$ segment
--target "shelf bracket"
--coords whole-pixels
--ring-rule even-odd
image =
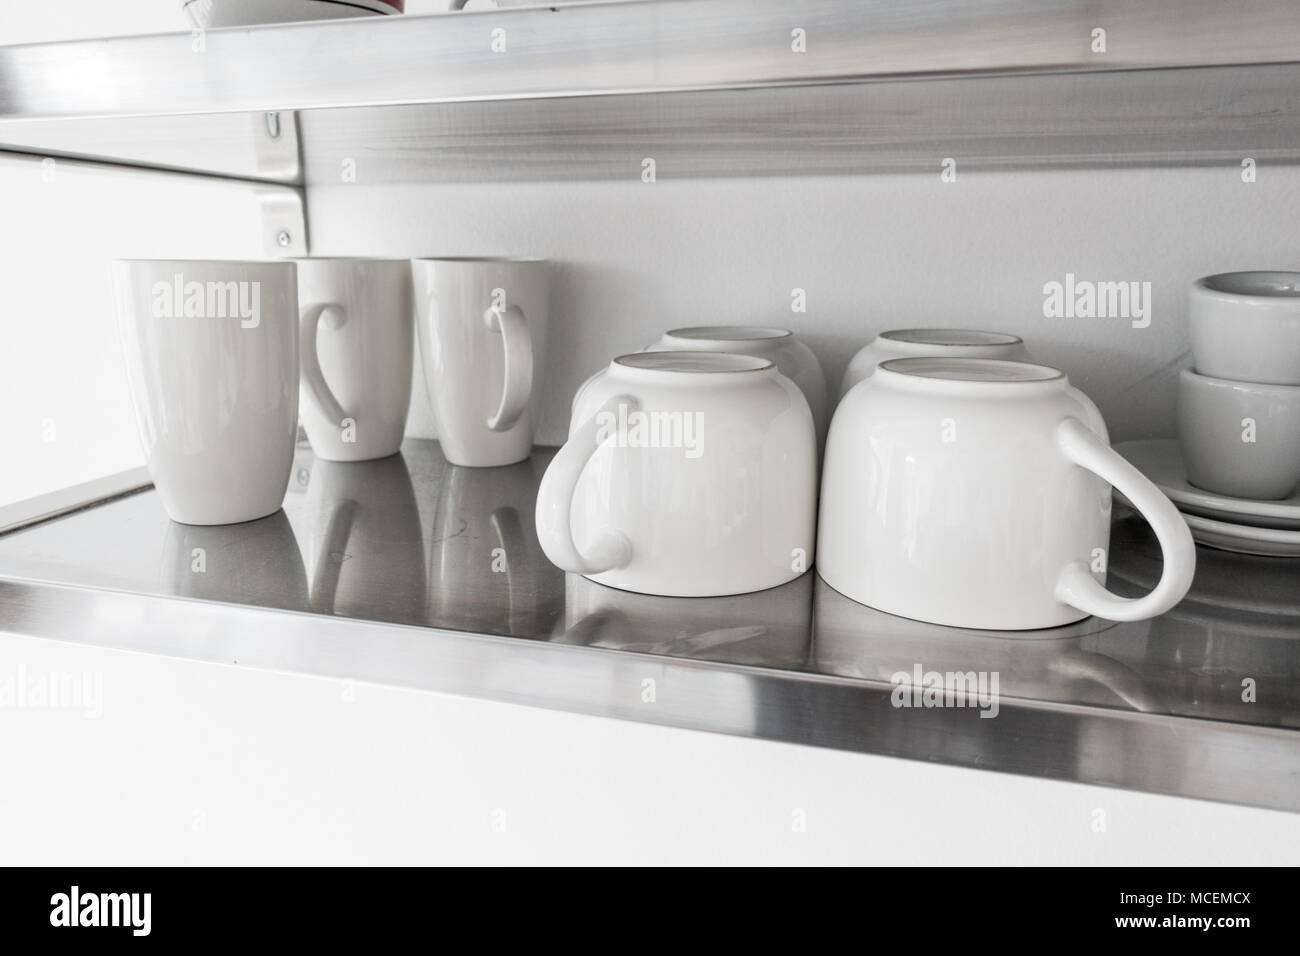
[[[309,246],[302,189],[297,187],[269,186],[256,189],[256,197],[261,210],[261,228],[263,239],[263,248],[268,258],[304,257],[308,254]]]

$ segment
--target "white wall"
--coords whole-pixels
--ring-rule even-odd
[[[1098,402],[1117,440],[1174,433],[1176,369],[1187,361],[1186,290],[1193,278],[1219,270],[1300,267],[1293,210],[1300,205],[1300,168],[1261,168],[1254,184],[1243,184],[1238,167],[1157,170],[960,173],[955,183],[941,183],[938,168],[920,174],[848,177],[672,181],[671,170],[659,169],[659,182],[645,185],[632,169],[628,182],[411,186],[354,184],[312,188],[308,193],[312,254],[427,255],[538,255],[557,260],[552,325],[555,341],[546,373],[539,437],[548,444],[563,440],[571,395],[579,382],[615,355],[643,347],[671,326],[723,323],[778,324],[800,332],[822,359],[834,387],[852,352],[879,330],[920,326],[955,326],[1019,332],[1039,359],[1062,367]],[[1045,319],[1043,286],[1069,272],[1082,279],[1151,282],[1154,308],[1150,328],[1137,329],[1126,319]],[[427,402],[417,389],[410,431],[433,438]],[[791,314],[791,289],[807,290],[808,313]]]
[[[256,258],[262,256],[260,205],[248,187],[176,175],[96,168],[59,161],[46,166],[40,158],[0,155],[0,291],[0,405],[0,506],[143,465],[128,388],[112,293],[110,262],[113,258]]]

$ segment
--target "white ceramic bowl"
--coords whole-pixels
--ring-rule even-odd
[[[1189,326],[1195,370],[1208,377],[1245,382],[1300,386],[1300,272],[1254,271],[1219,274],[1198,279],[1192,286],[1189,307]]]

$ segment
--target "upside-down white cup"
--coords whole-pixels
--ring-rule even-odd
[[[859,350],[851,360],[842,377],[839,395],[840,399],[855,385],[872,374],[881,362],[897,358],[918,357],[983,358],[1019,361],[1032,361],[1021,338],[1007,333],[972,330],[922,328],[885,331]]]
[[[298,329],[296,269],[294,263],[193,260],[124,260],[113,263],[119,321],[134,406],[149,471],[167,513],[177,523],[201,525],[238,523],[263,517],[281,508],[291,471],[298,419]]]
[[[772,360],[780,373],[789,378],[803,393],[809,404],[817,431],[819,444],[824,441],[828,420],[826,379],[820,363],[812,351],[788,329],[748,326],[701,326],[669,330],[647,351],[672,351],[681,350],[723,352],[755,356]]]
[[[895,615],[938,624],[980,629],[1021,630],[1055,627],[1093,615],[1122,622],[1157,616],[1179,602],[1190,586],[1196,563],[1191,533],[1172,503],[1142,474],[1110,448],[1100,411],[1056,369],[1024,363],[976,359],[911,358],[887,361],[843,399],[832,422],[824,464],[817,569],[827,583],[851,599]],[[1129,600],[1104,589],[1109,545],[1112,485],[1126,496],[1153,527],[1164,557],[1164,573],[1152,592]]]
[[[801,575],[811,565],[816,505],[816,439],[812,416],[803,394],[770,360],[733,354],[702,352],[645,352],[617,357],[605,372],[589,382],[577,400],[568,440],[552,461],[539,488],[536,516],[539,540],[548,558],[565,571],[582,574],[599,583],[642,593],[690,597],[738,594],[774,587]]]

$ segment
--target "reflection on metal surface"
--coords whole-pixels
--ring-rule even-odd
[[[159,569],[157,593],[217,601],[230,601],[233,594],[238,594],[240,603],[289,610],[307,610],[309,606],[306,572],[293,530],[284,512],[280,511],[264,518],[235,525],[194,526],[168,521]]]
[[[1170,612],[1147,623],[1141,655],[1128,651],[1147,680],[1164,688],[1167,696],[1177,702],[1179,714],[1300,728],[1300,560],[1245,555],[1200,546],[1197,577],[1187,597]],[[1128,513],[1114,525],[1111,572],[1117,591],[1142,592],[1159,573],[1159,562],[1154,558],[1149,529]],[[1100,644],[1105,653],[1116,655],[1127,653],[1109,634]]]
[[[575,574],[566,574],[566,602],[563,629],[557,627],[554,642],[733,664],[801,670],[807,666],[810,632],[809,623],[815,574],[809,573],[778,587],[749,594],[714,597],[682,598],[648,595],[607,587]]]
[[[305,515],[309,519],[305,546],[311,571],[311,606],[316,612],[365,619],[421,623],[425,608],[425,565],[418,505],[405,460],[400,453],[383,459],[354,463],[315,460],[308,472],[300,460],[294,469],[297,481],[308,480]]]
[[[525,462],[498,468],[472,468],[443,464],[433,515],[430,548],[430,600],[426,621],[443,627],[529,638],[544,638],[561,612],[565,575],[546,560],[537,537],[534,520],[537,492],[546,458],[537,456]]]
[[[619,591],[558,570],[542,554],[533,521],[538,483],[552,452],[539,449],[529,461],[503,468],[462,468],[446,464],[435,442],[410,440],[398,456],[359,464],[316,461],[306,445],[300,446],[283,513],[242,525],[198,529],[168,522],[151,490],[0,537],[0,576],[225,602],[399,624],[410,624],[641,654],[891,683],[895,675],[922,671],[997,673],[1002,697],[1278,726],[1300,726],[1300,563],[1201,549],[1198,577],[1186,600],[1160,619],[1122,625],[1093,618],[1052,631],[1000,633],[934,626],[886,614],[850,601],[811,572],[777,589],[722,598],[670,598]],[[1159,576],[1158,550],[1145,524],[1123,516],[1114,527],[1110,581],[1119,593],[1141,593]],[[1242,700],[1243,679],[1258,687],[1254,701]],[[195,571],[196,549],[203,550],[203,571]]]
[[[1156,691],[1144,685],[1136,673],[1124,663],[1088,648],[1084,638],[1117,626],[1095,618],[1045,631],[994,632],[941,627],[898,617],[854,603],[819,579],[816,594],[814,657],[817,670],[893,683],[916,684],[914,673],[997,674],[997,692],[1004,696],[1125,707],[1146,712],[1159,712],[1163,709]]]
[[[1300,563],[1202,550],[1194,589],[1176,609],[1156,620],[1122,625],[1092,619],[1057,631],[1013,636],[919,624],[866,608],[839,595],[812,573],[770,591],[724,598],[665,598],[619,591],[559,572],[542,557],[531,521],[538,480],[551,451],[511,468],[463,469],[448,465],[433,442],[408,440],[401,455],[368,464],[319,463],[301,446],[283,512],[247,525],[197,529],[169,523],[153,491],[121,498],[0,537],[0,631],[457,693],[677,726],[1300,811]],[[1000,702],[996,719],[983,719],[973,707],[894,707],[895,674],[911,675],[921,671],[998,673]],[[1118,591],[1143,592],[1160,569],[1149,530],[1121,515],[1112,535],[1111,584]]]

